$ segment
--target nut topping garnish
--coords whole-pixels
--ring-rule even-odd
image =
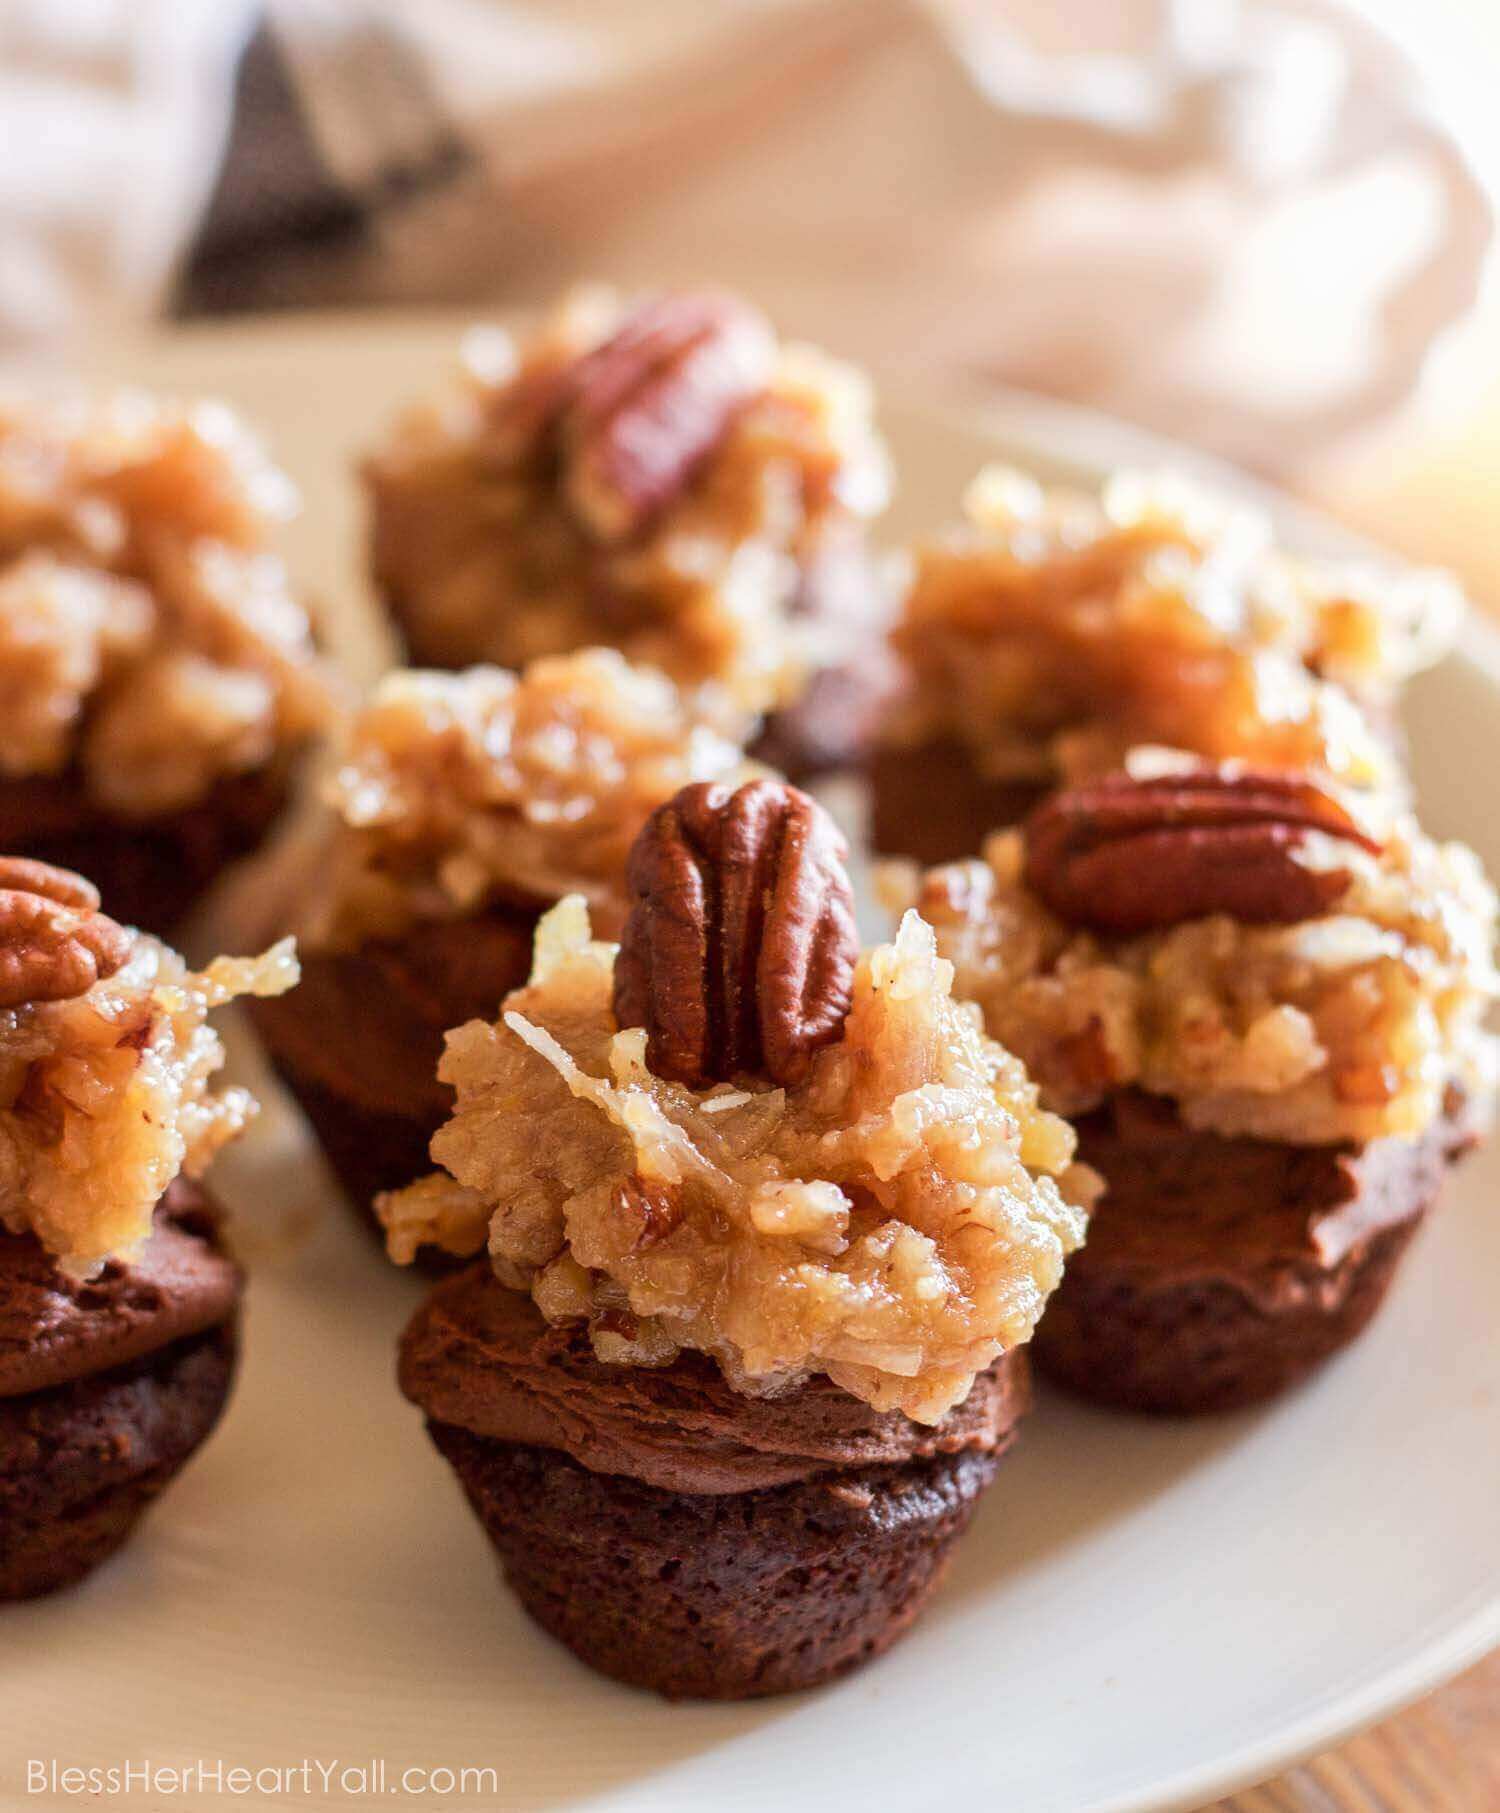
[[[822,807],[793,787],[761,779],[733,791],[721,784],[701,783],[685,788],[652,816],[634,844],[626,873],[633,902],[615,967],[614,1002],[618,1024],[648,1029],[647,1060],[656,1075],[695,1086],[759,1073],[784,1086],[802,1080],[815,1051],[837,1037],[849,1010],[858,944],[845,841]]]
[[[644,303],[609,340],[579,361],[568,376],[558,401],[558,428],[564,453],[568,499],[581,522],[599,542],[627,541],[687,487],[702,461],[714,451],[740,409],[765,389],[774,368],[775,338],[760,315],[730,298],[712,294],[674,294]]]
[[[1139,780],[1122,774],[1063,791],[1036,810],[1025,827],[1026,881],[1049,908],[1072,925],[1129,936],[1220,913],[1245,923],[1293,923],[1331,910],[1349,887],[1352,876],[1343,868],[1308,866],[1300,854],[1311,834],[1320,834],[1378,855],[1380,847],[1333,798],[1297,775],[1206,770]]]
[[[132,933],[99,911],[100,899],[96,889],[81,876],[36,860],[0,857],[0,1009],[12,1009],[39,1002],[74,999],[122,967],[132,947]]]

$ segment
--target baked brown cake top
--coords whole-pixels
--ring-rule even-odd
[[[1038,810],[1023,829],[992,837],[982,859],[930,870],[911,895],[956,971],[956,993],[980,1005],[989,1031],[1023,1057],[1052,1109],[1074,1115],[1131,1086],[1172,1100],[1190,1128],[1312,1145],[1421,1134],[1440,1117],[1449,1085],[1460,1084],[1479,1113],[1491,1097],[1495,1047],[1482,1022],[1495,996],[1495,893],[1471,850],[1430,840],[1404,812],[1377,817],[1352,794],[1341,799],[1310,780],[1231,767],[1189,767],[1146,775],[1117,775],[1064,791]]]
[[[686,1348],[711,1355],[735,1390],[774,1395],[819,1374],[870,1405],[931,1423],[964,1398],[975,1375],[1029,1335],[1083,1230],[1094,1179],[1074,1164],[1072,1129],[1043,1109],[1021,1063],[982,1030],[977,1011],[952,999],[952,967],[936,956],[931,930],[910,914],[893,943],[859,952],[839,835],[812,800],[778,783],[690,787],[656,814],[631,852],[632,910],[621,947],[592,941],[582,900],[566,900],[541,923],[531,981],[509,997],[496,1024],[474,1021],[450,1034],[440,1074],[455,1089],[458,1107],[431,1147],[444,1172],[380,1202],[393,1257],[407,1260],[421,1243],[489,1253],[501,1281],[529,1292],[548,1322],[586,1324],[595,1354],[609,1363],[662,1366]]]
[[[750,773],[741,750],[702,719],[663,674],[628,662],[615,650],[597,649],[534,662],[519,675],[486,665],[455,673],[403,669],[386,676],[354,720],[345,753],[326,789],[334,822],[308,873],[300,876],[295,922],[308,948],[345,948],[368,939],[398,935],[416,923],[464,918],[498,901],[534,907],[580,892],[603,929],[617,930],[622,919],[625,859],[633,839],[653,810],[688,782]]]
[[[264,767],[320,730],[332,715],[333,691],[313,647],[308,617],[272,544],[296,496],[235,418],[219,405],[182,406],[124,392],[48,402],[0,401],[0,776],[76,774],[89,799],[108,812],[143,818],[192,806],[222,778]]]
[[[404,416],[365,467],[373,503],[375,570],[422,658],[453,666],[483,660],[517,668],[538,656],[605,642],[710,694],[726,714],[758,713],[795,698],[822,657],[817,622],[797,611],[805,570],[831,541],[855,532],[887,502],[887,457],[872,424],[870,388],[859,373],[806,347],[784,344],[750,306],[720,293],[673,292],[628,300],[600,287],[570,292],[529,336],[486,328],[465,342],[461,388]]]
[[[1114,770],[1131,747],[1156,744],[1212,760],[1234,759],[1293,770],[1321,769],[1344,783],[1401,790],[1398,768],[1370,724],[1388,725],[1401,682],[1448,646],[1463,605],[1456,586],[1444,575],[1293,558],[1274,544],[1268,519],[1251,508],[1203,493],[1184,481],[1123,472],[1096,496],[1046,489],[1020,472],[993,467],[981,473],[966,495],[967,526],[916,550],[914,574],[893,639],[909,680],[906,700],[885,734],[898,745],[953,739],[968,747],[982,772],[994,779],[1078,779]]]
[[[108,919],[91,884],[75,874],[34,861],[0,857],[0,1223],[13,1234],[31,1233],[73,1275],[88,1275],[109,1258],[131,1259],[150,1235],[155,1204],[178,1174],[200,1175],[218,1149],[244,1129],[257,1105],[244,1088],[214,1086],[225,1053],[207,1014],[240,994],[279,994],[297,981],[296,957],[290,939],[251,959],[218,958],[199,974],[160,941]]]

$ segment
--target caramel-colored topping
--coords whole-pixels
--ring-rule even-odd
[[[753,1079],[695,1089],[652,1073],[643,1029],[619,1029],[612,1006],[615,947],[592,943],[581,901],[562,903],[541,925],[532,982],[509,998],[499,1023],[473,1022],[451,1034],[440,1074],[457,1092],[457,1111],[432,1144],[453,1184],[422,1183],[379,1204],[396,1256],[446,1230],[469,1252],[487,1218],[489,1252],[502,1281],[528,1290],[549,1322],[586,1324],[598,1357],[615,1364],[665,1364],[686,1347],[711,1354],[737,1390],[764,1396],[821,1373],[863,1401],[931,1422],[964,1397],[975,1374],[1029,1335],[1082,1232],[1093,1179],[1074,1166],[1072,1130],[1042,1109],[1020,1063],[980,1031],[977,1014],[950,999],[951,969],[933,955],[931,932],[912,916],[896,941],[861,958],[840,1035],[813,1055],[805,1080],[784,1089]]]
[[[200,800],[221,778],[267,765],[323,728],[332,714],[334,693],[313,649],[309,622],[271,542],[292,501],[290,488],[227,411],[209,404],[183,409],[123,393],[92,401],[80,397],[54,405],[0,404],[0,775],[53,775],[75,769],[99,806],[133,817],[171,812]]]
[[[756,312],[724,296],[669,293],[634,305],[600,288],[576,290],[522,340],[492,329],[471,336],[461,392],[405,415],[365,468],[374,508],[374,568],[422,659],[453,667],[481,660],[516,669],[539,657],[607,643],[703,695],[727,731],[740,736],[753,715],[794,700],[827,655],[826,628],[799,611],[804,577],[826,545],[848,536],[884,507],[889,488],[884,450],[872,426],[870,388],[858,373],[806,348],[779,345]]]
[[[297,906],[297,924],[309,947],[342,947],[402,933],[414,923],[465,918],[495,902],[546,907],[568,893],[583,892],[602,927],[616,931],[624,918],[624,869],[631,842],[652,812],[688,782],[721,778],[734,782],[752,771],[738,747],[704,723],[664,675],[629,664],[614,650],[595,649],[535,662],[520,675],[483,666],[455,674],[408,670],[387,674],[353,724],[348,746],[327,791],[335,822]]]
[[[1074,1115],[1131,1086],[1174,1100],[1189,1127],[1309,1144],[1420,1135],[1440,1117],[1449,1084],[1459,1082],[1481,1113],[1491,1094],[1495,1051],[1482,1023],[1498,987],[1493,962],[1496,900],[1475,856],[1460,844],[1435,845],[1405,816],[1383,827],[1377,848],[1349,836],[1349,826],[1300,827],[1294,860],[1309,872],[1313,914],[1292,923],[1256,922],[1219,911],[1120,933],[1068,924],[1027,884],[1025,837],[1016,831],[990,839],[985,859],[932,870],[909,899],[934,926],[940,951],[956,968],[955,992],[981,1006],[989,1032],[1021,1056],[1055,1111]],[[1153,897],[1164,872],[1143,859],[1136,867],[1136,890]],[[1331,899],[1319,906],[1319,876],[1338,878]]]
[[[1436,573],[1381,574],[1355,564],[1296,560],[1273,546],[1268,520],[1176,481],[1123,473],[1097,497],[1045,490],[1019,473],[995,467],[980,474],[966,498],[969,527],[915,551],[915,573],[893,641],[910,679],[906,705],[886,733],[897,745],[954,739],[969,749],[979,771],[995,779],[1085,779],[1116,770],[1130,748],[1150,745],[1277,770],[1321,771],[1346,784],[1398,792],[1405,786],[1382,735],[1403,679],[1445,650],[1463,605],[1454,584]]]
[[[52,901],[61,911],[88,915],[95,932],[97,978],[83,988],[53,989],[54,972],[24,1001],[13,988],[0,1009],[0,1223],[14,1233],[33,1233],[68,1271],[85,1276],[110,1257],[129,1258],[150,1234],[155,1203],[179,1172],[199,1175],[219,1148],[241,1130],[257,1111],[253,1098],[243,1088],[214,1089],[212,1080],[225,1054],[207,1019],[211,1009],[242,994],[278,994],[295,983],[298,971],[290,940],[251,960],[220,958],[196,975],[169,949],[146,935],[122,931],[89,906]]]

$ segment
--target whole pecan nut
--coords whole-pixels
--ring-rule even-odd
[[[1033,812],[1025,827],[1025,878],[1044,903],[1069,924],[1120,934],[1137,934],[1221,912],[1245,923],[1291,923],[1317,916],[1333,908],[1349,887],[1352,875],[1340,866],[1310,866],[1302,857],[1309,836],[1318,834],[1377,854],[1380,847],[1339,803],[1309,781],[1297,775],[1206,769],[1139,780],[1120,774],[1062,791]]]
[[[720,442],[741,409],[765,389],[773,370],[776,342],[764,318],[735,300],[718,294],[675,293],[654,298],[638,308],[609,340],[578,362],[569,375],[558,411],[567,498],[578,519],[596,540],[607,543],[627,542],[684,489]]]
[[[786,784],[762,780],[732,790],[721,783],[699,783],[683,789],[648,821],[632,848],[626,873],[633,900],[616,962],[614,996],[618,1023],[648,1029],[648,1063],[656,1074],[695,1086],[760,1073],[783,1085],[802,1079],[816,1050],[837,1037],[849,1010],[858,943],[845,840],[817,802]]]
[[[94,983],[115,973],[126,961],[133,941],[131,933],[99,911],[100,899],[93,885],[77,874],[31,859],[0,856],[0,1009],[11,1009],[34,1003],[72,999],[86,993]]]

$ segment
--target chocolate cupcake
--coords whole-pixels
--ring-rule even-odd
[[[890,641],[901,673],[899,698],[882,725],[871,761],[873,842],[880,851],[931,863],[975,855],[989,832],[1016,823],[1053,788],[1119,770],[1128,752],[1157,747],[1295,773],[1320,770],[1341,785],[1403,793],[1394,710],[1402,681],[1443,652],[1461,603],[1451,582],[1435,574],[1379,574],[1348,566],[1295,560],[1274,547],[1264,519],[1171,482],[1119,475],[1097,500],[1068,492],[1048,493],[1019,473],[993,468],[981,474],[966,496],[967,528],[915,551],[913,577]]]
[[[743,753],[695,716],[669,681],[608,649],[536,661],[520,676],[485,666],[456,674],[403,670],[386,676],[352,725],[348,747],[328,786],[329,820],[267,898],[270,883],[252,875],[266,932],[296,931],[303,956],[303,984],[293,995],[254,1004],[256,1026],[352,1200],[366,1216],[373,1196],[428,1168],[428,1141],[452,1108],[452,1094],[436,1075],[445,1032],[477,1015],[489,1016],[529,972],[534,932],[542,912],[568,893],[583,893],[602,931],[617,932],[624,916],[624,864],[632,839],[654,809],[689,781],[742,773]]]
[[[445,668],[484,661],[518,669],[533,659],[602,643],[664,671],[741,741],[766,717],[766,758],[800,776],[862,755],[890,672],[878,648],[885,618],[865,529],[888,499],[888,468],[863,377],[807,348],[783,345],[756,310],[719,293],[668,292],[627,304],[607,290],[575,290],[523,341],[493,329],[470,337],[461,394],[407,414],[364,468],[371,501],[373,572],[417,663]]]
[[[950,976],[914,915],[894,943],[859,955],[841,840],[818,806],[791,788],[764,782],[685,788],[643,831],[630,860],[633,903],[620,948],[593,941],[582,901],[563,902],[541,924],[533,975],[494,1023],[475,1021],[450,1035],[442,1067],[458,1106],[432,1145],[444,1171],[380,1202],[394,1257],[430,1240],[487,1258],[437,1287],[403,1337],[399,1376],[496,1547],[507,1578],[534,1619],[602,1673],[676,1697],[739,1698],[812,1686],[882,1652],[919,1615],[1028,1402],[1023,1345],[1083,1230],[1089,1185],[1065,1123],[1040,1110],[1024,1069],[949,998]]]
[[[309,622],[272,547],[273,532],[295,498],[229,413],[214,405],[183,409],[131,394],[0,410],[0,848],[90,874],[122,921],[169,930],[229,862],[257,847],[284,806],[301,750],[330,720],[335,695],[314,653]]]
[[[251,960],[221,959],[195,975],[167,947],[102,915],[97,894],[82,878],[30,860],[3,858],[0,865],[0,1599],[27,1599],[76,1583],[113,1553],[214,1428],[232,1384],[242,1280],[221,1242],[218,1211],[196,1179],[218,1148],[242,1129],[256,1109],[244,1090],[209,1088],[224,1054],[206,1020],[209,1009],[242,993],[289,988],[297,972],[288,946]]]
[[[886,1649],[917,1616],[1011,1441],[1030,1399],[1025,1354],[1013,1351],[980,1374],[966,1399],[933,1429],[873,1408],[821,1378],[769,1401],[735,1392],[711,1360],[687,1353],[665,1369],[601,1363],[581,1326],[549,1327],[526,1295],[507,1288],[482,1261],[441,1285],[414,1319],[401,1346],[400,1387],[424,1411],[433,1443],[452,1467],[499,1556],[507,1578],[534,1620],[601,1672],[674,1698],[743,1698],[797,1689],[841,1674]]]
[[[1489,1117],[1493,1052],[1482,1018],[1494,995],[1494,894],[1469,850],[1435,845],[1399,810],[1376,824],[1371,800],[1356,808],[1311,780],[1201,765],[1143,782],[1122,774],[1058,793],[1017,831],[992,838],[984,860],[929,871],[916,898],[956,972],[955,992],[980,1004],[987,1028],[1027,1062],[1048,1106],[1075,1119],[1080,1157],[1104,1179],[1085,1250],[1073,1261],[1033,1343],[1037,1362],[1052,1377],[1101,1402],[1153,1412],[1211,1412],[1260,1401],[1297,1382],[1369,1324],[1450,1163],[1473,1142]]]

